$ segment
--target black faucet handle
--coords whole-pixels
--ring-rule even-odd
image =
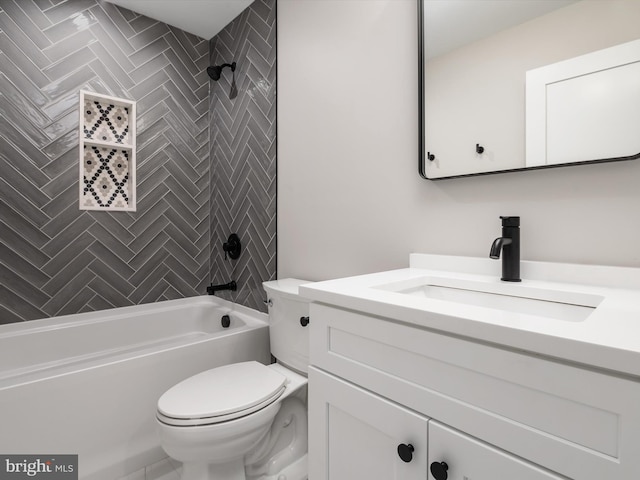
[[[223,250],[225,254],[225,260],[227,260],[227,253],[230,258],[235,260],[240,256],[241,248],[241,244],[238,234],[232,233],[229,237],[227,241],[223,243]]]
[[[520,217],[518,216],[499,216],[502,221],[502,226],[505,227],[519,227],[520,225]]]

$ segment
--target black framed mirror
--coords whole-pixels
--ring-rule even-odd
[[[418,172],[423,178],[432,180],[564,166],[638,159],[640,153],[640,87],[640,0],[433,0],[418,0],[420,131]]]

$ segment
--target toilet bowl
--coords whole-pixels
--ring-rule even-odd
[[[286,279],[263,284],[268,295],[271,344],[272,354],[281,362],[266,366],[258,362],[243,362],[215,368],[190,377],[172,387],[159,398],[156,415],[159,427],[160,444],[169,456],[183,463],[182,480],[305,480],[307,476],[307,454],[306,373],[308,362],[308,333],[299,319],[308,315],[308,303],[297,298],[297,287],[304,282],[300,280]]]

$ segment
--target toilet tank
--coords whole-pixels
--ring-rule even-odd
[[[263,286],[267,296],[270,331],[270,343],[271,353],[281,364],[301,373],[307,374],[309,359],[309,327],[301,325],[301,318],[309,316],[309,301],[298,296],[298,286],[310,282],[302,280],[289,278],[279,280],[264,282]]]

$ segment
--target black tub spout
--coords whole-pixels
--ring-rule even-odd
[[[237,290],[237,286],[236,282],[232,280],[231,282],[224,284],[217,285],[213,285],[213,283],[211,283],[211,285],[207,287],[207,294],[211,295],[215,295],[216,290],[217,291],[221,291],[226,290],[235,291]]]

